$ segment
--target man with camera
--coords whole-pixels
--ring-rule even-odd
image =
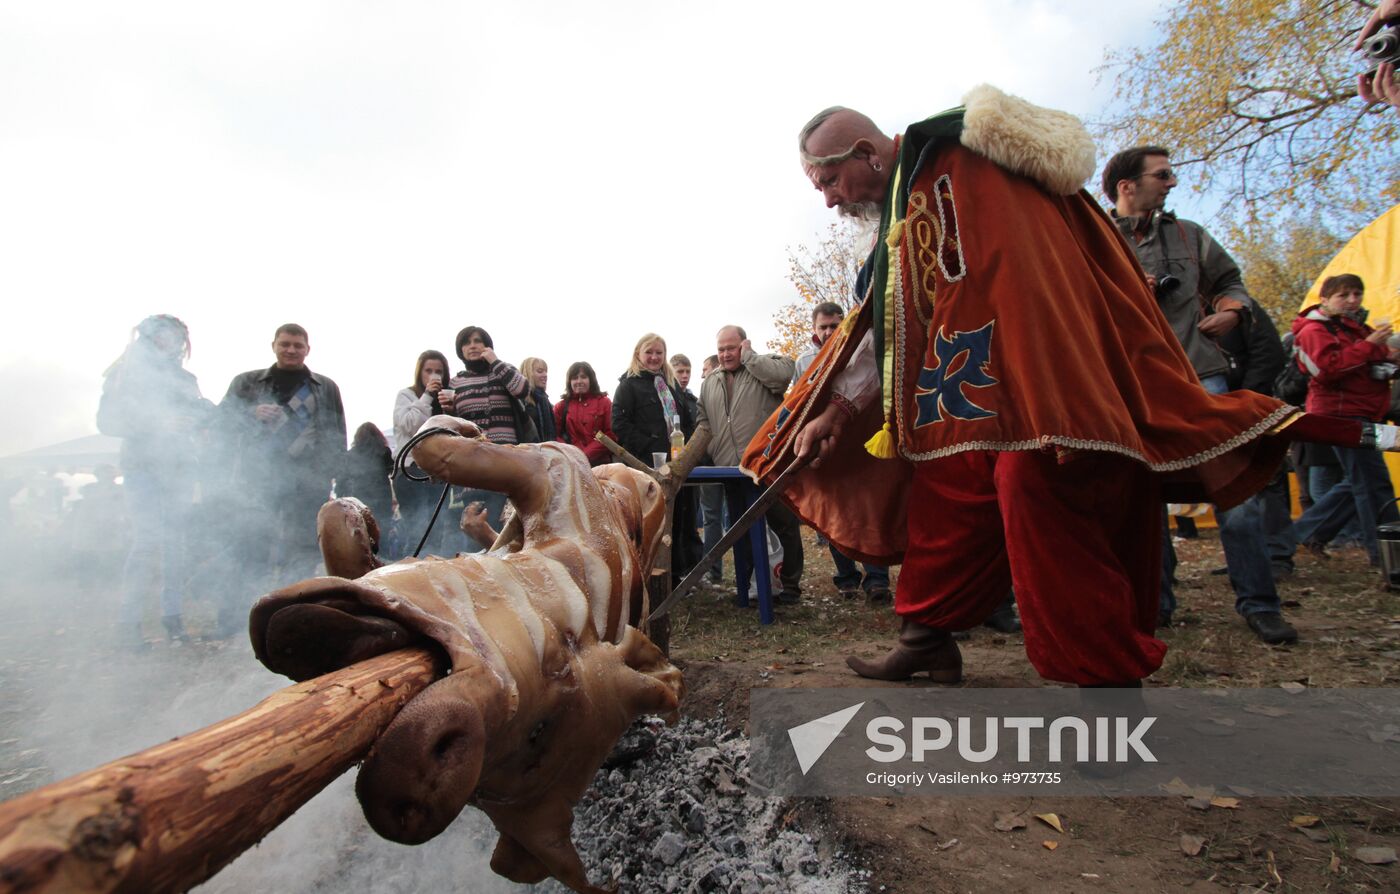
[[[1148,284],[1206,391],[1219,395],[1229,391],[1230,359],[1216,340],[1238,326],[1251,324],[1252,305],[1236,263],[1203,227],[1164,210],[1166,198],[1177,182],[1167,149],[1156,146],[1140,146],[1121,151],[1108,161],[1103,173],[1103,191],[1114,204],[1112,216],[1147,274]],[[1236,596],[1236,609],[1260,639],[1270,645],[1295,642],[1298,634],[1284,619],[1271,568],[1263,530],[1264,502],[1259,494],[1230,510],[1215,510],[1230,577]],[[1168,625],[1176,604],[1170,576],[1176,556],[1164,526],[1164,555],[1158,623]]]
[[[1377,68],[1358,76],[1358,95],[1367,102],[1383,102],[1400,109],[1400,86],[1396,79],[1396,66],[1400,58],[1400,0],[1381,0],[1359,33],[1355,46],[1368,60],[1378,63]]]

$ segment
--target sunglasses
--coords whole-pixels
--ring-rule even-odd
[[[1174,179],[1176,175],[1172,169],[1168,168],[1157,171],[1141,174],[1132,179],[1139,179],[1143,177],[1152,177],[1160,181],[1166,181]]]

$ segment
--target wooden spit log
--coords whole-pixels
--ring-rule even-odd
[[[431,651],[416,648],[399,650],[278,691],[245,713],[0,804],[0,894],[51,892],[182,892],[209,878],[258,841],[363,756],[402,706],[441,675]]]

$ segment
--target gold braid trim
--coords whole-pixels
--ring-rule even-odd
[[[1141,452],[1114,442],[1086,440],[1057,435],[1044,435],[1037,439],[1018,441],[971,441],[923,453],[915,453],[901,449],[902,456],[912,461],[932,460],[969,451],[1017,451],[1040,450],[1052,445],[1079,451],[1095,451],[1121,454],[1142,462],[1155,472],[1170,472],[1194,467],[1218,457],[1262,436],[1269,435],[1280,422],[1298,413],[1297,408],[1285,405],[1242,433],[1208,450],[1181,459],[1158,463],[1149,462]]]
[[[1269,435],[1274,436],[1281,434],[1286,429],[1292,425],[1300,419],[1304,413],[1304,411],[1295,407],[1295,413],[1287,419],[1268,432]]]

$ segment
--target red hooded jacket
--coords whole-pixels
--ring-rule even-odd
[[[1365,341],[1373,329],[1347,316],[1327,317],[1317,305],[1313,305],[1302,312],[1293,322],[1292,329],[1299,367],[1312,376],[1305,408],[1310,413],[1340,416],[1362,416],[1378,422],[1388,409],[1390,398],[1390,382],[1372,377],[1370,365],[1388,360],[1389,350],[1385,344]]]

